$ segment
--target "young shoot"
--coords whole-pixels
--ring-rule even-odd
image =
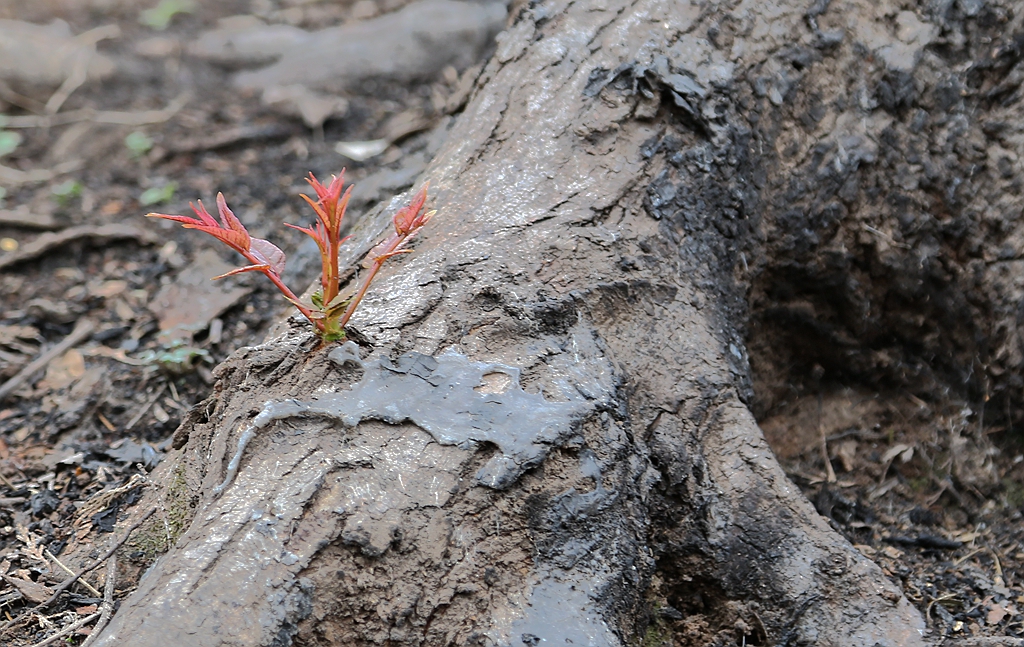
[[[284,283],[281,277],[285,266],[285,254],[274,244],[266,240],[251,237],[247,230],[228,207],[222,194],[217,195],[218,222],[198,201],[198,206],[189,204],[197,217],[151,213],[146,216],[181,222],[185,228],[200,230],[213,236],[242,255],[250,264],[233,270],[215,278],[219,278],[252,271],[263,273],[314,326],[318,335],[326,342],[345,340],[345,328],[382,265],[391,257],[411,251],[406,248],[409,241],[434,215],[436,211],[424,211],[427,194],[426,185],[414,196],[409,204],[395,213],[392,219],[393,231],[370,251],[362,261],[363,272],[351,297],[340,294],[339,248],[349,237],[341,238],[342,223],[351,193],[352,185],[342,193],[344,170],[325,187],[311,172],[307,180],[317,195],[316,201],[305,194],[301,196],[314,210],[317,219],[309,227],[287,226],[307,234],[315,241],[320,252],[322,265],[321,286],[309,303],[304,303]]]

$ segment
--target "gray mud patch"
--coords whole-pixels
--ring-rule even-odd
[[[595,607],[585,583],[578,581],[575,585],[553,577],[548,577],[535,585],[526,604],[524,616],[512,624],[513,645],[517,644],[516,638],[524,645],[531,647],[543,645],[583,645],[589,647],[614,647],[622,644],[620,640],[613,634]]]
[[[565,365],[552,384],[564,401],[551,401],[539,393],[527,393],[520,384],[520,369],[497,363],[475,362],[453,351],[434,357],[412,351],[394,360],[379,355],[360,361],[357,346],[350,342],[331,352],[328,359],[340,366],[354,362],[363,368],[364,376],[348,390],[305,402],[293,399],[267,402],[239,439],[238,449],[229,464],[225,480],[216,490],[221,492],[235,476],[244,449],[258,431],[276,421],[298,416],[322,416],[353,427],[365,420],[380,420],[394,425],[409,421],[428,432],[437,443],[471,450],[489,443],[500,450],[475,475],[484,486],[500,490],[508,488],[526,471],[540,464],[551,450],[576,435],[579,422],[609,397],[611,372],[607,366]]]

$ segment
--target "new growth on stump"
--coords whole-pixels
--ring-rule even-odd
[[[311,303],[305,303],[281,280],[287,258],[282,250],[267,240],[252,237],[227,205],[223,195],[219,192],[216,199],[220,223],[207,211],[201,202],[189,205],[198,218],[149,212],[148,216],[180,222],[185,228],[196,229],[208,233],[238,252],[251,263],[214,278],[218,279],[237,274],[254,271],[263,273],[312,324],[324,342],[344,340],[344,329],[367,291],[371,282],[387,259],[410,251],[406,247],[410,239],[432,218],[436,211],[424,211],[428,185],[424,185],[407,206],[396,212],[392,218],[394,231],[368,252],[361,265],[365,271],[352,289],[341,292],[338,262],[340,247],[349,237],[341,238],[342,224],[350,197],[353,184],[342,194],[344,175],[343,171],[325,187],[311,172],[307,180],[318,196],[315,201],[304,193],[301,197],[315,210],[317,220],[306,228],[285,224],[310,236],[317,244],[322,261],[321,288],[311,296]]]

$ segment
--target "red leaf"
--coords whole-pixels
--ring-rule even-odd
[[[222,193],[218,193],[216,200],[220,217],[225,228],[238,232],[243,233],[248,237],[248,232],[242,224],[228,207]]]
[[[417,228],[425,224],[425,220],[420,213],[426,200],[428,186],[426,183],[408,205],[394,214],[393,221],[396,232],[400,235],[407,235]],[[428,215],[426,219],[430,219]]]
[[[234,215],[227,206],[222,194],[218,194],[217,201],[222,223],[217,222],[199,200],[198,207],[190,203],[190,207],[199,218],[193,218],[184,216],[153,213],[147,214],[147,217],[155,217],[178,222],[182,224],[184,228],[195,229],[210,234],[244,255],[250,250],[250,236],[244,226]]]
[[[251,240],[251,246],[250,251],[254,257],[262,261],[269,266],[270,270],[279,275],[283,273],[285,267],[286,257],[282,250],[267,240],[255,238]]]
[[[324,254],[327,247],[327,243],[323,235],[321,222],[317,221],[314,225],[305,228],[290,224],[284,223],[286,227],[288,227],[304,233],[313,239],[317,244],[321,251],[321,254]]]
[[[200,225],[184,224],[183,227],[199,230],[209,234],[220,240],[240,253],[244,253],[249,251],[251,240],[247,232],[241,232],[215,227]]]
[[[306,194],[300,194],[300,198],[304,200],[313,208],[321,222],[325,222],[327,218],[326,213],[318,201],[315,201]]]
[[[343,169],[338,176],[333,176],[329,186],[325,187],[316,179],[311,171],[306,181],[312,186],[325,210],[329,212],[333,210],[340,197],[343,184],[345,170]]]

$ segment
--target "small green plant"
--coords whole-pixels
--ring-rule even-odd
[[[165,203],[172,200],[176,191],[178,185],[174,181],[159,187],[152,187],[144,191],[139,197],[139,201],[142,206],[148,206]]]
[[[135,131],[125,137],[125,145],[132,154],[133,157],[139,157],[151,150],[153,146],[153,140],[143,132],[139,131]]]
[[[177,341],[163,347],[146,358],[154,363],[165,371],[173,375],[182,375],[193,372],[200,361],[211,362],[210,354],[205,350],[189,346],[181,341]]]
[[[0,129],[0,158],[6,156],[15,151],[22,141],[22,137],[19,133]]]
[[[161,31],[167,29],[174,17],[180,13],[192,13],[195,9],[195,3],[191,0],[161,0],[157,6],[140,12],[139,17],[139,21],[143,24],[157,30]]]
[[[55,199],[61,206],[65,206],[74,198],[80,196],[84,187],[79,181],[71,179],[52,187],[51,192]]]
[[[207,212],[200,201],[197,207],[190,204],[197,217],[151,213],[146,216],[166,219],[182,223],[185,228],[197,229],[213,236],[245,257],[252,265],[238,268],[216,278],[254,271],[263,273],[302,314],[314,325],[319,336],[326,342],[345,339],[344,328],[368,290],[370,284],[387,259],[409,251],[406,247],[409,241],[434,215],[436,211],[424,211],[427,194],[426,184],[407,205],[392,216],[393,232],[368,252],[362,263],[364,271],[351,295],[340,293],[339,253],[341,244],[348,239],[341,237],[341,227],[352,189],[351,184],[342,195],[344,171],[325,188],[311,172],[307,180],[317,195],[316,201],[305,195],[300,196],[315,210],[317,220],[307,228],[285,225],[309,235],[317,244],[322,260],[321,287],[312,297],[310,303],[303,303],[284,283],[281,278],[285,265],[285,254],[269,241],[252,237],[228,207],[222,194],[217,195],[217,204],[220,222]]]

